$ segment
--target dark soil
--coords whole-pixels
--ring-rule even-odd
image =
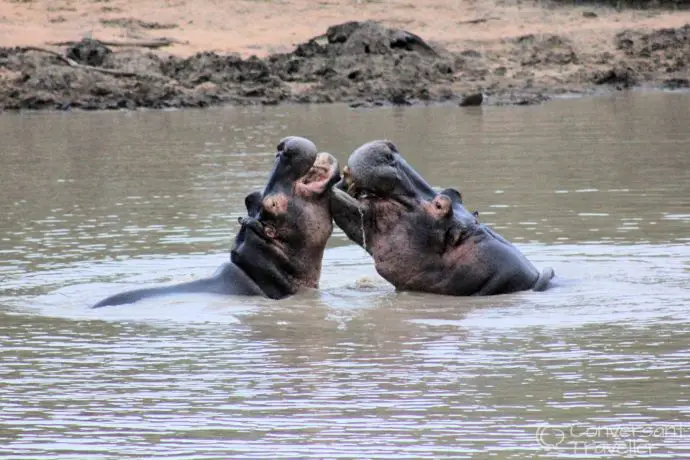
[[[650,34],[628,31],[618,34],[615,39],[617,48],[625,53],[625,58],[618,64],[619,68],[626,66],[625,82],[630,86],[640,82],[661,80],[662,86],[673,89],[689,87],[690,65],[690,24],[683,27],[675,29],[660,29]]]
[[[222,104],[275,104],[283,102],[316,103],[345,102],[355,106],[449,102],[465,105],[488,104],[538,104],[555,94],[591,92],[599,86],[621,89],[641,85],[678,89],[687,88],[690,71],[690,24],[678,29],[663,29],[646,33],[627,31],[615,36],[615,53],[589,53],[576,49],[567,39],[554,35],[527,35],[506,43],[508,51],[481,53],[472,49],[452,53],[404,30],[386,28],[374,22],[349,22],[330,27],[324,35],[299,45],[290,53],[244,59],[236,55],[220,55],[212,52],[200,53],[188,58],[169,56],[137,48],[111,49],[94,40],[85,40],[64,50],[64,56],[79,64],[105,69],[115,69],[131,72],[136,76],[117,76],[82,67],[74,67],[54,55],[24,48],[0,48],[0,109],[118,109],[182,107],[203,107]]]

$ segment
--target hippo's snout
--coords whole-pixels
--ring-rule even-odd
[[[285,191],[291,188],[293,183],[309,171],[317,158],[317,148],[313,142],[305,138],[294,136],[290,136],[281,140],[277,145],[276,160],[273,169],[270,174],[269,179],[264,190],[264,195],[280,191]]]

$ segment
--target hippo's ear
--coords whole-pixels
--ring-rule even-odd
[[[336,183],[340,180],[340,175],[337,160],[328,153],[322,152],[317,155],[316,160],[308,172],[295,183],[295,193],[300,196],[306,197],[323,195],[327,191]]]
[[[256,216],[260,212],[262,200],[262,193],[257,191],[248,194],[245,198],[245,205],[249,216]]]
[[[462,197],[461,193],[456,189],[452,188],[446,188],[439,193],[447,196],[451,199],[453,203],[463,204]]]

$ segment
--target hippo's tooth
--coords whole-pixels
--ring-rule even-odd
[[[354,180],[353,180],[350,168],[346,165],[342,168],[342,172],[343,182],[347,187],[348,191],[348,193],[350,193],[354,186]]]

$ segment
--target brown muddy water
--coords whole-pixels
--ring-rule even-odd
[[[354,111],[344,106],[229,108],[200,111],[0,114],[0,408],[0,459],[285,459],[594,458],[688,458],[690,447],[690,94],[633,93],[612,97],[557,101],[538,107],[483,108],[425,107]],[[561,280],[555,289],[484,298],[458,298],[397,292],[377,275],[368,256],[336,230],[327,250],[320,289],[282,301],[193,295],[155,299],[132,305],[91,310],[87,306],[124,288],[207,277],[226,259],[247,192],[262,187],[272,164],[275,143],[285,134],[305,135],[341,160],[364,141],[385,137],[395,141],[410,163],[437,187],[458,186],[471,210],[518,245],[538,267],[552,265]]]

